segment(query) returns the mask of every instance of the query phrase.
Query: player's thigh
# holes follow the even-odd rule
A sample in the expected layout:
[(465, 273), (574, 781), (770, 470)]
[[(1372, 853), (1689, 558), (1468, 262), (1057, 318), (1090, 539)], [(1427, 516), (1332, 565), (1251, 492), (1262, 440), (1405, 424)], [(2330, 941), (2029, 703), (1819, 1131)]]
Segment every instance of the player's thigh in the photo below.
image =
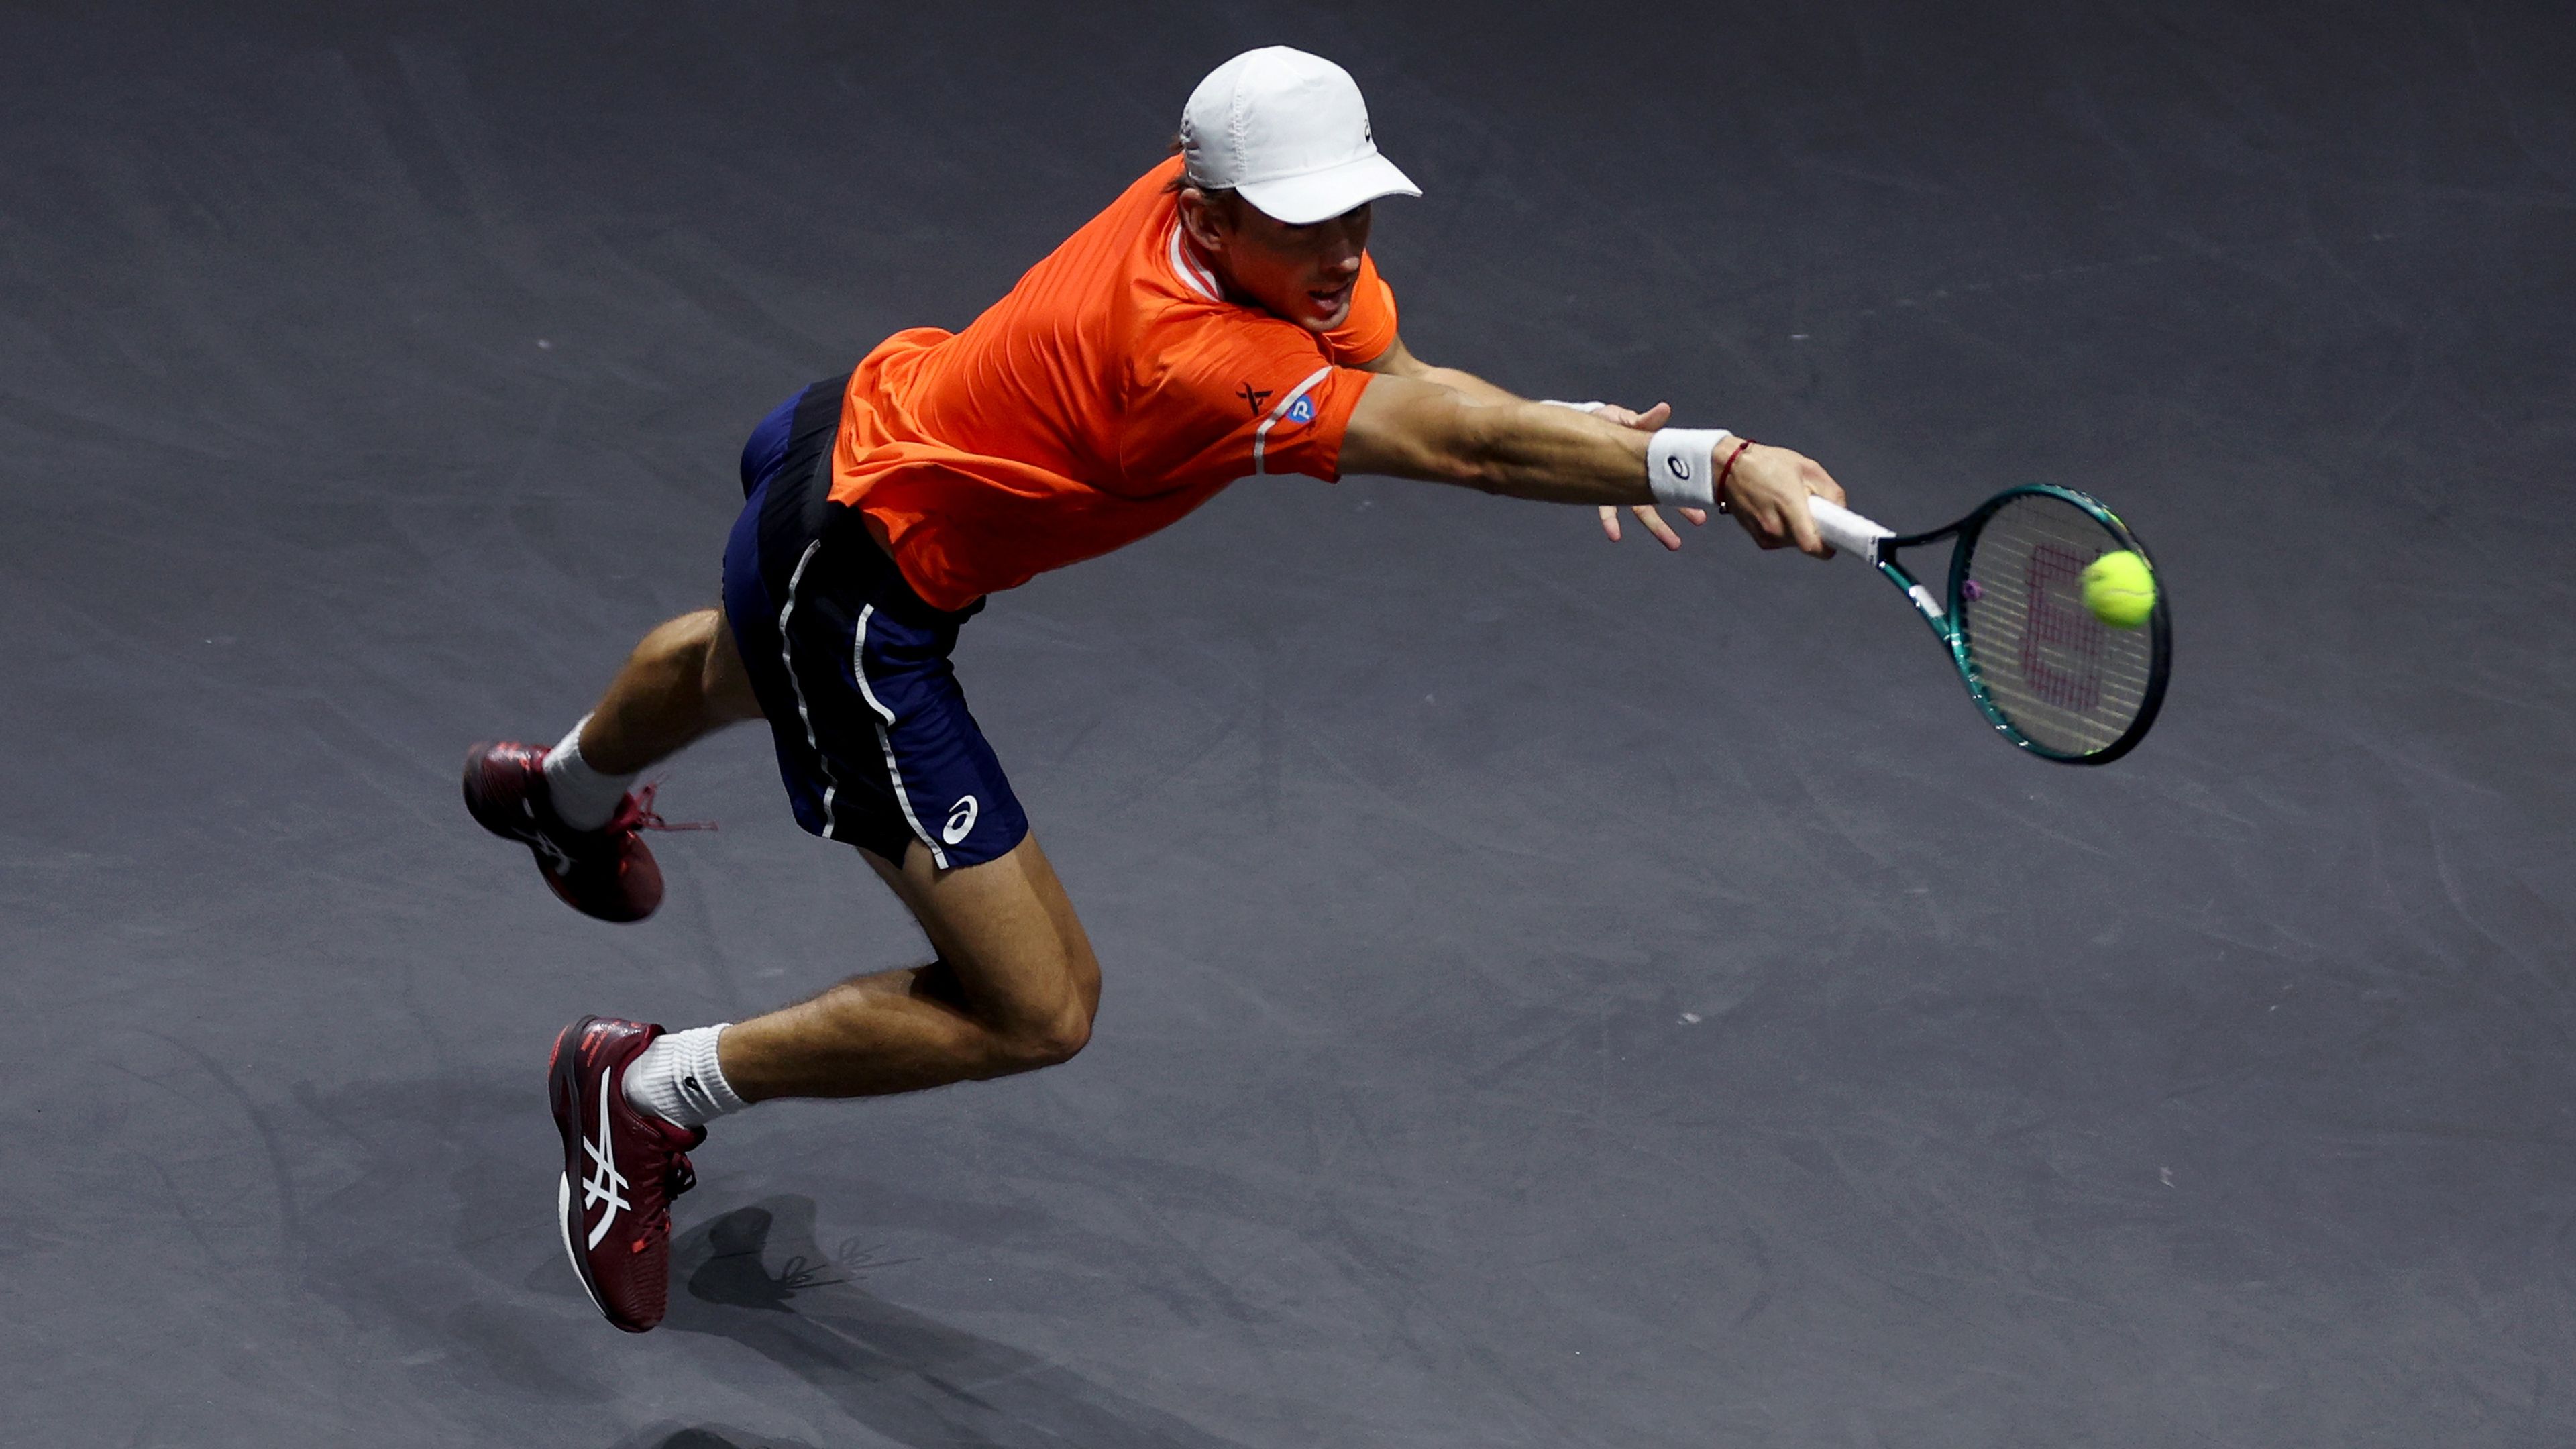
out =
[(987, 862), (937, 870), (926, 848), (908, 849), (899, 868), (870, 850), (860, 852), (910, 910), (941, 957), (956, 974), (971, 1010), (1005, 1029), (1087, 1030), (1100, 995), (1099, 966), (1075, 909), (1032, 832), (1005, 853)]

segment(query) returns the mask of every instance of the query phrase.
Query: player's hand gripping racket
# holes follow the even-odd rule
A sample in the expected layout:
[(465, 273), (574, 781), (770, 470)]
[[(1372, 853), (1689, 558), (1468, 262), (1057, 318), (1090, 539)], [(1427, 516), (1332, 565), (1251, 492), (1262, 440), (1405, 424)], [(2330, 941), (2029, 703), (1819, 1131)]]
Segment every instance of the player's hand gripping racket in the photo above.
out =
[[(1950, 655), (1975, 705), (2006, 739), (2040, 758), (2077, 765), (2103, 765), (2131, 750), (2154, 722), (2165, 692), (2170, 662), (2169, 611), (2162, 580), (2147, 567), (2153, 602), (2135, 627), (2116, 627), (2088, 607), (2085, 571), (2103, 556), (2125, 550), (2145, 562), (2147, 551), (2109, 509), (2082, 492), (2048, 485), (2025, 485), (1999, 494), (1959, 521), (1931, 532), (1903, 536), (1819, 497), (1809, 499), (1819, 531), (1834, 548), (1862, 557), (1906, 593)], [(1899, 551), (1953, 539), (1945, 593), (1922, 582), (1895, 558)]]

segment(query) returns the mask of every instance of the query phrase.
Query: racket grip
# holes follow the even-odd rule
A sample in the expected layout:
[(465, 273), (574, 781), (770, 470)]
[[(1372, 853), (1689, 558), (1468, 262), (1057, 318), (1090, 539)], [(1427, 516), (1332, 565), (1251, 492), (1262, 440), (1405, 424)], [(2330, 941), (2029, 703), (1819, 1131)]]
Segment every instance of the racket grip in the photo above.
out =
[(1827, 543), (1840, 551), (1848, 552), (1874, 563), (1877, 558), (1876, 544), (1880, 540), (1894, 536), (1894, 531), (1818, 496), (1809, 495), (1808, 502), (1819, 533)]

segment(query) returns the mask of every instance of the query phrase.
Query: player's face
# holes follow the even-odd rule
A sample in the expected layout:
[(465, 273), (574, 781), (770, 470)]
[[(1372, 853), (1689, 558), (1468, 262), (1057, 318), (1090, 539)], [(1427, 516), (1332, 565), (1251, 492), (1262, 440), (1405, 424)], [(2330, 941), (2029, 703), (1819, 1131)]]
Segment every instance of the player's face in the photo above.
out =
[(1305, 225), (1282, 224), (1237, 198), (1233, 205), (1200, 207), (1190, 231), (1231, 287), (1270, 312), (1317, 332), (1330, 330), (1347, 319), (1371, 225), (1371, 210), (1367, 203), (1332, 219)]

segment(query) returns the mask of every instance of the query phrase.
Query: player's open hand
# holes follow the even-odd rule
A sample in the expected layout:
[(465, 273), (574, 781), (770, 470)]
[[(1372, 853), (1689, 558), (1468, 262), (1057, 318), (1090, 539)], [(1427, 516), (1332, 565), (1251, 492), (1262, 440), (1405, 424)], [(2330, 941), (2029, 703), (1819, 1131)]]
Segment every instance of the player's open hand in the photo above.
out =
[(1845, 491), (1818, 463), (1792, 450), (1755, 444), (1747, 446), (1729, 473), (1720, 504), (1764, 550), (1792, 547), (1817, 558), (1830, 558), (1834, 552), (1819, 535), (1806, 498), (1813, 494), (1840, 506), (1846, 502)]
[[(1660, 429), (1671, 416), (1669, 403), (1659, 403), (1641, 413), (1615, 405), (1604, 405), (1596, 415), (1629, 428), (1650, 432)], [(1641, 505), (1631, 509), (1650, 534), (1670, 550), (1681, 548), (1681, 538), (1653, 505)], [(1615, 543), (1622, 539), (1622, 527), (1617, 506), (1603, 506), (1598, 510), (1606, 539)], [(1707, 515), (1703, 509), (1682, 508), (1677, 511), (1694, 526), (1704, 524)]]

